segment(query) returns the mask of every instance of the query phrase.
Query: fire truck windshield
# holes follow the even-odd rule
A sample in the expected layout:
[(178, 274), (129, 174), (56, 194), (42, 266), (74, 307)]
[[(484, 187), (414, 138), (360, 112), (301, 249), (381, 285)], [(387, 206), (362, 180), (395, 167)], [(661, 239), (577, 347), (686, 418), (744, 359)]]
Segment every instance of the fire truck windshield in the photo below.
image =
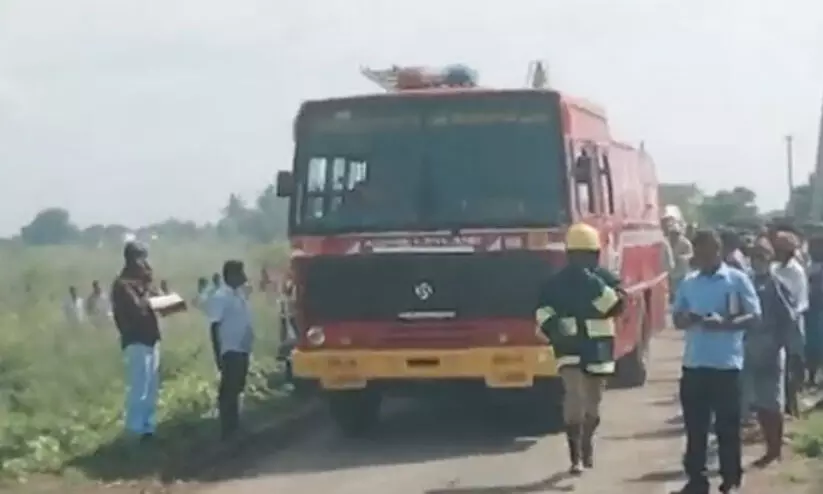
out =
[(546, 93), (496, 93), (354, 99), (317, 103), (303, 112), (297, 124), (297, 155), (294, 168), (298, 189), (295, 198), (293, 225), (295, 231), (308, 233), (546, 226), (565, 221), (563, 150), (558, 107)]

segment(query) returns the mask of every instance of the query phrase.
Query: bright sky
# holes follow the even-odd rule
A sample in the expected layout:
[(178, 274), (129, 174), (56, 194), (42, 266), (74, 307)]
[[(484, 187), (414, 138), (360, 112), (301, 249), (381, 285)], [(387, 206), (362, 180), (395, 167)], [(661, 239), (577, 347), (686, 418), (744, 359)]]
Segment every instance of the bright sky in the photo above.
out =
[(301, 100), (373, 90), (371, 84), (358, 74), (359, 65), (468, 63), (478, 70), (484, 85), (518, 86), (524, 83), (528, 60), (538, 58), (550, 60), (553, 86), (605, 104), (618, 136), (633, 143), (644, 139), (665, 181), (695, 181), (709, 190), (741, 184), (755, 189), (764, 208), (781, 207), (786, 198), (783, 135), (796, 135), (796, 177), (802, 180), (813, 167), (823, 86), (823, 4), (807, 0), (521, 0), (516, 1), (422, 0), (403, 2), (380, 0), (0, 0), (0, 235), (13, 233), (43, 206), (67, 206), (79, 223), (112, 222), (139, 224), (174, 216), (201, 221), (214, 220), (231, 191), (250, 198), (290, 162), (292, 117)]

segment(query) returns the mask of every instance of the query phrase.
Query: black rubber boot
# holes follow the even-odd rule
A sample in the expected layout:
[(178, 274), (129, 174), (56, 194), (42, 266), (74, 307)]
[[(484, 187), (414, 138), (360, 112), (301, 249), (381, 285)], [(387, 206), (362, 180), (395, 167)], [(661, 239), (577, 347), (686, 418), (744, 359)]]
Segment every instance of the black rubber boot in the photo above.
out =
[(566, 424), (566, 433), (569, 453), (570, 463), (569, 473), (573, 475), (579, 475), (582, 473), (581, 460), (581, 450), (582, 426), (577, 424)]
[(593, 442), (595, 433), (600, 423), (600, 418), (598, 417), (593, 418), (587, 417), (582, 429), (581, 446), (582, 463), (584, 468), (590, 469), (594, 467), (594, 447)]

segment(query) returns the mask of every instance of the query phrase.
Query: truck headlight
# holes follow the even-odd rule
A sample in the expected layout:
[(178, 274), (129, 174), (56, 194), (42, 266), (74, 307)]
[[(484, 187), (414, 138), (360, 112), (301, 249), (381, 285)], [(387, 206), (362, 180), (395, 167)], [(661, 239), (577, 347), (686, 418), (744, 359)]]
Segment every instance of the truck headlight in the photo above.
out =
[(325, 342), (326, 337), (323, 328), (318, 326), (310, 327), (306, 333), (307, 341), (313, 346), (322, 346)]

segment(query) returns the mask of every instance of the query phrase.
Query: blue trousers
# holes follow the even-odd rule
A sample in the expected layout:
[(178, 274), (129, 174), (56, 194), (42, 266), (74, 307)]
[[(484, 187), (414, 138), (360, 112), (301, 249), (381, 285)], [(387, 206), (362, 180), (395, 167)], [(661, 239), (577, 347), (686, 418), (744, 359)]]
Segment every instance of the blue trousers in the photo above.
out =
[(126, 369), (126, 383), (127, 389), (125, 417), (125, 427), (128, 432), (141, 435), (154, 433), (156, 426), (156, 411), (159, 387), (159, 347), (140, 344), (132, 344), (125, 347)]

